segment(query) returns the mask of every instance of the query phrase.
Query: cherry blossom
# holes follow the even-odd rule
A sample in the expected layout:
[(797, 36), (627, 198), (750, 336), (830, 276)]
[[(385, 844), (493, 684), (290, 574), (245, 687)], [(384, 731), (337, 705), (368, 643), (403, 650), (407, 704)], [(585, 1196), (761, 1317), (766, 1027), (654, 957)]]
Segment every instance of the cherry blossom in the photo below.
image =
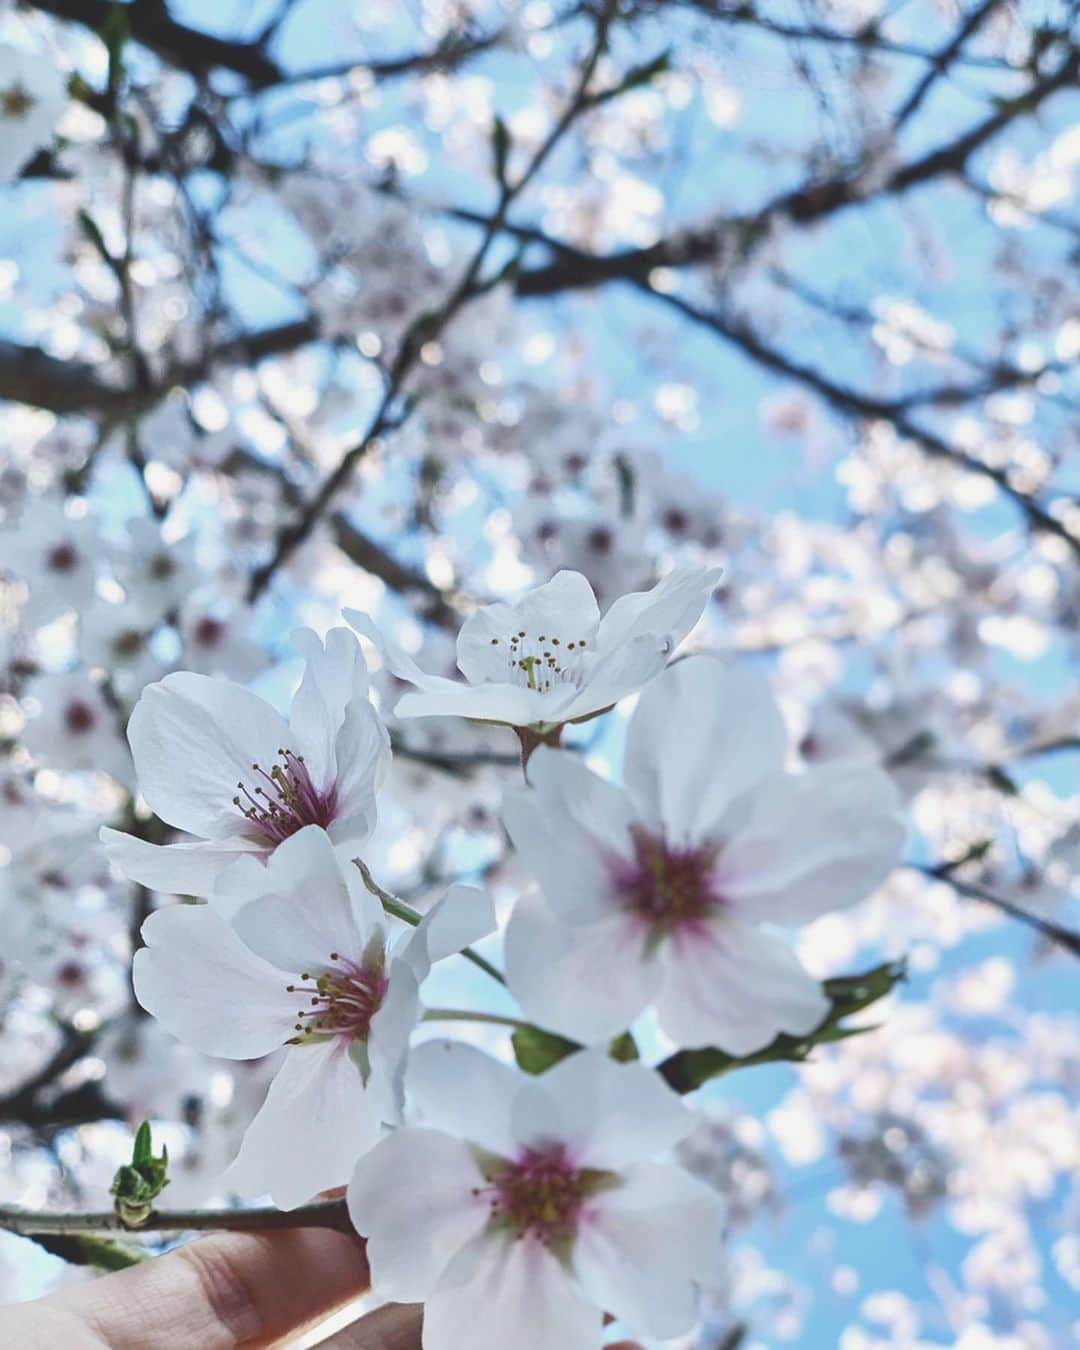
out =
[(579, 1051), (533, 1081), (462, 1042), (433, 1041), (414, 1050), (406, 1076), (411, 1123), (379, 1143), (356, 1167), (348, 1192), (350, 1215), (366, 1241), (374, 1291), (385, 1300), (425, 1302), (423, 1350), (454, 1350), (466, 1343), (481, 1350), (512, 1345), (521, 1350), (600, 1350), (605, 1310), (638, 1337), (670, 1337), (689, 1330), (695, 1317), (696, 1282), (707, 1277), (719, 1254), (720, 1210), (717, 1194), (674, 1164), (656, 1161), (690, 1131), (694, 1119), (656, 1075), (640, 1065), (619, 1065), (598, 1051)]
[(92, 601), (96, 593), (101, 545), (95, 522), (86, 516), (74, 518), (66, 513), (60, 502), (40, 497), (27, 503), (17, 522), (8, 523), (2, 536), (3, 567), (28, 585), (27, 616), (34, 624), (43, 624), (72, 609), (79, 609)]
[(159, 890), (198, 895), (212, 894), (216, 876), (242, 853), (264, 860), (282, 843), (309, 824), (326, 829), (334, 843), (358, 851), (369, 837), (376, 821), (375, 795), (389, 766), (389, 737), (368, 699), (368, 675), (357, 640), (346, 628), (331, 629), (324, 645), (311, 630), (298, 630), (292, 641), (305, 660), (305, 671), (293, 699), (288, 723), (268, 702), (233, 682), (185, 672), (175, 673), (145, 689), (131, 716), (128, 733), (141, 793), (164, 822), (194, 837), (160, 846), (108, 828), (101, 833), (111, 860), (128, 877)]
[(134, 979), (138, 1001), (181, 1041), (204, 1053), (234, 1059), (254, 1059), (285, 1047), (285, 1056), (225, 1178), (242, 1195), (270, 1194), (281, 1208), (290, 1208), (347, 1179), (354, 1162), (400, 1114), (401, 1075), (409, 1038), (419, 1014), (418, 990), (432, 963), (485, 935), (495, 925), (491, 902), (479, 890), (453, 887), (415, 929), (391, 946), (388, 921), (354, 865), (341, 858), (325, 831), (311, 824), (286, 840), (263, 867), (250, 858), (239, 859), (221, 881), (221, 898), (205, 905), (172, 904), (152, 915), (143, 926), (144, 947), (135, 956)]
[(34, 153), (51, 142), (54, 127), (66, 103), (65, 82), (53, 59), (45, 54), (0, 42), (0, 184), (10, 180)]
[(28, 717), (22, 738), (25, 746), (39, 761), (51, 767), (80, 772), (101, 771), (124, 783), (132, 780), (132, 764), (116, 732), (117, 713), (110, 705), (101, 684), (78, 672), (54, 672), (39, 675), (26, 686), (26, 697), (34, 712)]
[[(786, 731), (764, 678), (701, 654), (677, 663), (644, 691), (628, 727), (623, 791), (594, 775), (572, 754), (540, 748), (529, 762), (530, 790), (507, 797), (503, 818), (525, 866), (540, 882), (542, 893), (529, 894), (515, 907), (506, 938), (509, 985), (530, 1017), (565, 1034), (597, 1040), (620, 1033), (649, 1003), (655, 1003), (662, 1028), (681, 1047), (713, 1045), (736, 1054), (755, 1052), (781, 1032), (806, 1035), (821, 1022), (829, 1007), (822, 991), (771, 925), (797, 925), (866, 897), (896, 865), (904, 833), (889, 777), (870, 764), (794, 773), (785, 772)], [(604, 980), (588, 977), (603, 964)]]
[(404, 694), (395, 710), (399, 717), (458, 715), (546, 732), (567, 722), (584, 720), (606, 709), (655, 678), (700, 617), (721, 573), (719, 569), (674, 569), (650, 591), (623, 596), (601, 617), (590, 583), (579, 573), (563, 571), (513, 604), (499, 603), (481, 607), (464, 622), (457, 638), (457, 663), (466, 683), (424, 673), (405, 653), (385, 642), (367, 615), (348, 609), (345, 617), (359, 632), (377, 642), (393, 674), (415, 685), (417, 691)]

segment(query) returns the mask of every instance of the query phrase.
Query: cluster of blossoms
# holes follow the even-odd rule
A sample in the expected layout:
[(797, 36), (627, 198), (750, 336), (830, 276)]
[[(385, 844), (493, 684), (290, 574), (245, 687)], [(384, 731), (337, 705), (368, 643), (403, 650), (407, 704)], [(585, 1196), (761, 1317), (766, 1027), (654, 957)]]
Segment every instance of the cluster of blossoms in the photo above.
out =
[[(722, 1210), (717, 1190), (683, 1170), (671, 1151), (695, 1130), (695, 1118), (656, 1067), (608, 1051), (652, 1006), (668, 1049), (712, 1049), (738, 1056), (765, 1049), (780, 1033), (806, 1038), (829, 1017), (830, 1002), (771, 924), (797, 925), (866, 896), (895, 866), (902, 837), (895, 789), (874, 763), (788, 772), (785, 728), (764, 680), (703, 654), (671, 658), (701, 616), (718, 574), (686, 568), (600, 612), (584, 577), (563, 572), (516, 603), (481, 607), (461, 626), (456, 655), (464, 681), (426, 675), (358, 612), (347, 613), (353, 627), (379, 643), (389, 668), (416, 687), (399, 700), (398, 717), (466, 717), (511, 727), (518, 734), (526, 786), (503, 801), (503, 819), (535, 887), (514, 905), (506, 933), (506, 985), (529, 1021), (510, 1023), (566, 1047), (542, 1075), (524, 1074), (468, 1043), (440, 1039), (414, 1044), (424, 982), (435, 963), (463, 953), (503, 980), (471, 947), (496, 929), (495, 906), (482, 889), (453, 885), (422, 917), (376, 885), (366, 858), (391, 752), (357, 636), (345, 628), (295, 635), (306, 664), (287, 721), (254, 693), (227, 681), (181, 672), (145, 689), (128, 729), (142, 795), (161, 819), (191, 837), (160, 846), (108, 829), (103, 835), (111, 861), (133, 881), (201, 901), (167, 904), (148, 917), (134, 964), (135, 994), (165, 1029), (199, 1052), (240, 1061), (284, 1053), (225, 1179), (230, 1190), (290, 1208), (347, 1181), (350, 1213), (367, 1246), (377, 1296), (426, 1303), (424, 1346), (599, 1347), (606, 1312), (639, 1337), (675, 1337), (694, 1324), (697, 1292), (718, 1265)], [(639, 697), (627, 731), (623, 790), (591, 773), (560, 740), (566, 725), (594, 719), (631, 694)]]
[[(980, 6), (971, 24), (934, 0), (841, 4), (805, 26), (783, 3), (724, 7), (425, 0), (405, 33), (395, 7), (279, 3), (274, 26), (201, 31), (200, 7), (0, 3), (0, 530), (0, 1201), (68, 1210), (103, 1197), (131, 1127), (149, 1117), (170, 1151), (169, 1208), (268, 1193), (285, 1206), (349, 1179), (382, 1297), (426, 1298), (430, 1338), (478, 1344), (472, 1298), (497, 1344), (559, 1304), (559, 1342), (595, 1337), (598, 1308), (650, 1339), (689, 1325), (692, 1282), (705, 1310), (679, 1350), (737, 1342), (1052, 1349), (1080, 1277), (1067, 1182), (1075, 1170), (1075, 1028), (1059, 1013), (1080, 860), (1076, 693), (1066, 665), (1080, 628), (1079, 513), (1069, 496), (1080, 329), (1067, 259), (1080, 136), (1057, 116), (1076, 81), (1067, 17)], [(873, 955), (908, 960), (912, 998), (873, 1036), (848, 1040), (826, 974), (865, 969)], [(814, 1049), (808, 1069), (726, 1077), (691, 1133), (664, 1084)], [(868, 1245), (904, 1246), (909, 1218), (946, 1268), (953, 1292), (913, 1298), (909, 1262), (875, 1262)], [(616, 17), (578, 116), (563, 126), (578, 65), (608, 8)], [(0, 1296), (32, 1291), (31, 1262), (0, 1233)], [(702, 643), (726, 655), (675, 655), (722, 560)], [(489, 211), (555, 132), (561, 141), (507, 211)], [(898, 851), (897, 793), (913, 832), (907, 864), (879, 884)], [(433, 1049), (424, 1038), (447, 1026), (484, 1048)], [(399, 1258), (421, 1230), (438, 1249), (429, 1266)], [(481, 604), (567, 570), (519, 606)], [(341, 614), (384, 656), (370, 675)], [(640, 1170), (655, 1167), (678, 1213), (662, 1211)], [(613, 1137), (623, 1114), (642, 1135), (639, 1155)], [(711, 1188), (694, 1198), (667, 1155)], [(446, 308), (479, 256), (470, 294)], [(451, 1120), (462, 1096), (484, 1108)]]

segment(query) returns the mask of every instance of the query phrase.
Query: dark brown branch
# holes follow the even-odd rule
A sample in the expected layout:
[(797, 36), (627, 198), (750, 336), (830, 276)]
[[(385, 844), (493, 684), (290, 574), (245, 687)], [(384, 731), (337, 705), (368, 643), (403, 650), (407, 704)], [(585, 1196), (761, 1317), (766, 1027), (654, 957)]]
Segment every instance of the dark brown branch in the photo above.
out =
[(272, 558), (252, 575), (247, 597), (253, 602), (261, 595), (279, 569), (304, 542), (366, 454), (384, 433), (395, 428), (408, 416), (408, 407), (398, 408), (404, 386), (415, 365), (423, 345), (440, 337), (462, 308), (482, 290), (481, 276), (490, 248), (502, 229), (512, 204), (531, 183), (578, 116), (589, 106), (589, 86), (607, 42), (608, 33), (616, 8), (616, 0), (608, 0), (596, 18), (591, 48), (578, 73), (574, 89), (563, 111), (520, 175), (514, 180), (501, 175), (497, 202), (478, 246), (450, 294), (436, 313), (423, 315), (408, 329), (386, 376), (383, 395), (363, 437), (342, 458), (305, 507), (299, 518), (281, 532)]
[(901, 403), (881, 399), (838, 384), (819, 371), (771, 347), (743, 321), (701, 308), (673, 293), (658, 292), (643, 284), (641, 289), (738, 348), (762, 366), (796, 381), (817, 394), (835, 410), (862, 418), (888, 421), (902, 437), (909, 440), (929, 456), (991, 480), (1003, 494), (1019, 508), (1032, 528), (1059, 537), (1080, 558), (1080, 540), (1036, 498), (1018, 488), (1010, 481), (1007, 470), (994, 466), (947, 442), (931, 430), (913, 423)]
[(271, 1207), (242, 1209), (154, 1211), (146, 1222), (136, 1228), (124, 1224), (113, 1211), (62, 1213), (29, 1210), (13, 1206), (0, 1206), (0, 1229), (25, 1236), (50, 1235), (70, 1235), (107, 1232), (128, 1233), (175, 1233), (237, 1231), (242, 1232), (308, 1228), (325, 1228), (350, 1234), (355, 1234), (344, 1198), (317, 1202), (284, 1211)]
[[(344, 76), (357, 67), (368, 71), (377, 79), (389, 79), (404, 75), (453, 68), (499, 43), (502, 33), (454, 36), (430, 50), (389, 59), (356, 60), (296, 73), (283, 68), (269, 52), (269, 33), (252, 42), (225, 39), (173, 20), (163, 0), (137, 0), (122, 7), (132, 38), (170, 65), (201, 78), (216, 70), (227, 70), (242, 78), (250, 90), (256, 91), (335, 76)], [(96, 32), (102, 29), (115, 7), (114, 0), (29, 0), (33, 7), (59, 18), (78, 23)]]
[(898, 110), (893, 120), (894, 130), (901, 128), (913, 117), (938, 81), (945, 75), (960, 56), (964, 45), (1002, 4), (1003, 0), (985, 0), (968, 14), (949, 40), (932, 59), (930, 67), (922, 76)]
[(957, 864), (944, 863), (935, 865), (911, 865), (912, 869), (931, 879), (944, 882), (964, 897), (979, 900), (1040, 933), (1044, 937), (1073, 956), (1080, 958), (1080, 934), (1064, 926), (1030, 912), (976, 883), (965, 881), (956, 875)]
[(573, 289), (590, 288), (616, 279), (642, 283), (656, 267), (680, 268), (712, 262), (726, 246), (735, 246), (744, 258), (764, 238), (773, 223), (785, 220), (800, 225), (815, 223), (845, 208), (879, 198), (900, 195), (940, 177), (963, 177), (973, 155), (1018, 118), (1036, 111), (1053, 94), (1077, 84), (1080, 67), (1080, 52), (1073, 49), (1054, 72), (1034, 82), (1021, 96), (1001, 101), (995, 111), (955, 140), (893, 171), (879, 187), (868, 188), (863, 174), (855, 173), (805, 185), (770, 201), (751, 214), (719, 219), (704, 227), (685, 230), (648, 247), (597, 256), (566, 247), (554, 261), (520, 271), (515, 285), (519, 296), (546, 296)]

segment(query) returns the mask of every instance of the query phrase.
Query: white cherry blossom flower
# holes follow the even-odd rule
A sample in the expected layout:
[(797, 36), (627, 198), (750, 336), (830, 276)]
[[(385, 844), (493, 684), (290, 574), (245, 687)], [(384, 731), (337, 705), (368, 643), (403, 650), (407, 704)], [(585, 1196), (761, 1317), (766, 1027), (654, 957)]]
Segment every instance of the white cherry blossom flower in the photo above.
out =
[(204, 1053), (230, 1059), (254, 1059), (285, 1046), (284, 1059), (225, 1179), (244, 1196), (268, 1193), (281, 1208), (294, 1208), (321, 1190), (346, 1181), (354, 1163), (400, 1115), (401, 1077), (410, 1034), (418, 1018), (418, 988), (433, 963), (491, 931), (495, 923), (491, 899), (470, 887), (453, 887), (416, 928), (389, 947), (387, 919), (355, 866), (339, 857), (325, 831), (310, 825), (281, 844), (265, 866), (240, 858), (222, 881), (223, 897), (204, 905), (173, 904), (154, 913), (143, 926), (144, 947), (134, 957), (134, 985), (139, 1002), (181, 1041)]
[(600, 1350), (605, 1311), (617, 1316), (631, 1336), (667, 1338), (690, 1330), (696, 1311), (696, 1284), (712, 1274), (719, 1258), (720, 1218), (717, 1194), (675, 1165), (653, 1161), (693, 1129), (693, 1118), (659, 1076), (639, 1064), (617, 1064), (599, 1051), (576, 1052), (539, 1078), (528, 1078), (460, 1041), (431, 1041), (414, 1050), (406, 1077), (409, 1103), (417, 1123), (389, 1135), (358, 1163), (347, 1195), (353, 1224), (367, 1239), (373, 1290), (385, 1300), (425, 1302), (423, 1350)]
[(50, 672), (38, 676), (28, 683), (25, 696), (33, 712), (27, 721), (22, 737), (23, 744), (35, 759), (51, 768), (82, 772), (104, 772), (125, 785), (132, 782), (132, 766), (119, 729), (117, 712), (110, 706), (100, 685), (85, 674), (72, 672)]
[(542, 894), (525, 895), (512, 915), (506, 941), (507, 981), (529, 1018), (565, 1034), (597, 1041), (622, 1031), (648, 1004), (655, 1004), (662, 1029), (682, 1047), (713, 1046), (744, 1055), (767, 1045), (779, 1032), (806, 1035), (824, 1018), (829, 1005), (819, 984), (806, 973), (782, 937), (762, 924), (798, 925), (866, 897), (897, 863), (904, 834), (894, 788), (880, 768), (861, 763), (792, 774), (785, 771), (786, 731), (765, 679), (702, 654), (676, 664), (644, 692), (628, 726), (623, 791), (591, 773), (571, 754), (540, 748), (529, 763), (530, 788), (507, 799), (503, 819), (526, 867), (540, 882)]
[(65, 82), (53, 59), (45, 54), (4, 43), (0, 46), (0, 183), (11, 180), (34, 153), (52, 140), (53, 129), (66, 104)]
[(671, 653), (699, 620), (720, 575), (720, 569), (677, 568), (649, 591), (621, 596), (602, 618), (589, 582), (580, 573), (563, 571), (513, 604), (497, 603), (478, 608), (464, 623), (457, 638), (457, 662), (466, 682), (425, 674), (409, 656), (383, 640), (367, 615), (347, 609), (345, 619), (380, 647), (393, 674), (417, 687), (402, 697), (395, 710), (400, 717), (454, 715), (532, 728), (542, 734), (568, 722), (589, 718), (641, 688), (663, 670)]
[(160, 819), (193, 837), (161, 847), (107, 828), (102, 831), (109, 858), (128, 878), (158, 890), (209, 896), (221, 871), (245, 852), (265, 860), (279, 844), (311, 823), (325, 828), (334, 844), (360, 849), (369, 837), (376, 820), (375, 794), (387, 772), (390, 754), (388, 733), (368, 700), (368, 675), (358, 641), (345, 627), (329, 631), (324, 645), (310, 629), (298, 630), (292, 641), (307, 663), (294, 697), (288, 722), (269, 704), (238, 684), (188, 672), (175, 673), (145, 689), (131, 716), (128, 734), (141, 793)]
[(94, 521), (90, 517), (73, 518), (66, 513), (58, 500), (44, 497), (29, 500), (15, 522), (6, 525), (0, 537), (0, 553), (5, 571), (24, 581), (29, 591), (24, 616), (31, 625), (44, 624), (72, 610), (81, 610), (95, 599), (102, 544)]
[(177, 609), (189, 597), (199, 581), (199, 573), (195, 559), (195, 543), (190, 536), (171, 543), (163, 537), (161, 525), (154, 519), (138, 518), (128, 524), (129, 548), (115, 560), (115, 569), (130, 602), (142, 615), (148, 626), (153, 626), (171, 611)]
[(182, 663), (186, 669), (202, 674), (244, 681), (252, 678), (268, 665), (266, 651), (252, 636), (252, 619), (250, 610), (237, 602), (222, 598), (218, 587), (193, 593), (181, 606), (178, 627), (182, 643)]

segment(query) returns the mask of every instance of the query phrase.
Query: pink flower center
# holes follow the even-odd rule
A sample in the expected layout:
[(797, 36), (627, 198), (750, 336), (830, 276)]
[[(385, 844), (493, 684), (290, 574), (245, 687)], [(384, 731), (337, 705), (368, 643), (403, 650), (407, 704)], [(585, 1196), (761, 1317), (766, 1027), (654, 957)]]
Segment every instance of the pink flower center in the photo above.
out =
[(329, 957), (329, 967), (318, 973), (305, 972), (299, 977), (302, 983), (286, 985), (287, 992), (303, 997), (303, 1006), (298, 1010), (294, 1036), (288, 1044), (302, 1044), (314, 1038), (331, 1036), (350, 1041), (366, 1039), (372, 1019), (381, 1006), (388, 986), (382, 965), (364, 966), (333, 951)]
[(47, 556), (47, 565), (50, 570), (57, 572), (69, 572), (75, 570), (79, 562), (79, 557), (74, 547), (70, 544), (65, 542), (57, 545), (50, 550)]
[(674, 847), (662, 836), (653, 835), (639, 826), (631, 830), (635, 855), (631, 861), (617, 856), (612, 862), (612, 876), (616, 894), (623, 908), (646, 923), (655, 935), (661, 937), (698, 926), (711, 917), (723, 902), (716, 890), (713, 874), (717, 850), (710, 846)]
[(64, 722), (69, 732), (75, 735), (85, 734), (94, 728), (96, 719), (93, 707), (89, 703), (79, 700), (74, 700), (64, 709)]
[(278, 762), (266, 771), (257, 762), (251, 767), (260, 780), (250, 790), (242, 781), (237, 784), (240, 795), (233, 797), (233, 802), (262, 838), (274, 847), (306, 826), (314, 824), (326, 829), (335, 818), (337, 801), (336, 784), (323, 793), (316, 789), (302, 757), (289, 750), (278, 748)]
[(549, 1246), (571, 1240), (575, 1234), (580, 1213), (584, 1203), (595, 1187), (597, 1174), (575, 1168), (568, 1158), (564, 1147), (560, 1144), (544, 1148), (525, 1150), (518, 1160), (504, 1165), (492, 1175), (489, 1192), (493, 1220), (510, 1228), (517, 1237), (533, 1236)]

